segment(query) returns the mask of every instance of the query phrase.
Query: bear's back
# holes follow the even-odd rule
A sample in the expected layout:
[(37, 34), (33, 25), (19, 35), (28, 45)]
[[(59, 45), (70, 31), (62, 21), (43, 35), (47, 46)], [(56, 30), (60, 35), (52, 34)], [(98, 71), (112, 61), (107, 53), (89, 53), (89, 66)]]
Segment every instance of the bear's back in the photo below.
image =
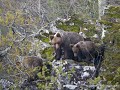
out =
[(96, 47), (94, 43), (91, 41), (82, 41), (78, 42), (78, 43), (81, 49), (85, 49), (91, 51), (95, 50), (95, 46)]
[(42, 66), (43, 64), (43, 62), (41, 58), (34, 56), (28, 56), (24, 58), (22, 62), (23, 66), (27, 68), (33, 68), (38, 66)]
[(65, 46), (69, 47), (71, 43), (72, 44), (75, 44), (79, 42), (79, 41), (83, 41), (85, 39), (77, 33), (73, 32), (64, 32), (62, 35), (62, 43), (64, 43), (64, 47)]

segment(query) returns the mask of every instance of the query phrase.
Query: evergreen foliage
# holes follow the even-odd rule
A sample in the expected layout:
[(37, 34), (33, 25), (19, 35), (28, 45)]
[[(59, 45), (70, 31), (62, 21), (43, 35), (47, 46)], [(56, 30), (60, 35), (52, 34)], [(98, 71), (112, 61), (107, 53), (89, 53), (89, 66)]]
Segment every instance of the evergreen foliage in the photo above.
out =
[[(53, 90), (59, 86), (60, 86), (58, 82), (57, 81), (59, 77), (58, 76), (60, 75), (64, 77), (68, 77), (69, 81), (72, 76), (72, 75), (75, 71), (74, 67), (73, 69), (67, 71), (67, 73), (62, 70), (63, 67), (61, 66), (56, 69), (52, 68), (51, 62), (52, 62), (54, 58), (53, 54), (54, 50), (52, 47), (43, 48), (40, 41), (49, 44), (49, 36), (51, 32), (47, 33), (43, 31), (40, 32), (39, 35), (35, 36), (34, 41), (37, 37), (38, 42), (33, 42), (28, 39), (27, 35), (23, 38), (21, 33), (17, 33), (19, 27), (24, 28), (22, 29), (24, 30), (20, 32), (31, 31), (35, 31), (33, 27), (37, 26), (37, 30), (40, 25), (45, 25), (48, 23), (45, 23), (53, 20), (58, 16), (64, 17), (63, 12), (65, 12), (65, 18), (66, 16), (68, 20), (63, 21), (61, 20), (56, 21), (56, 27), (65, 31), (70, 31), (79, 33), (81, 31), (85, 33), (87, 37), (92, 37), (96, 32), (96, 18), (98, 18), (98, 12), (96, 8), (93, 8), (94, 4), (98, 2), (98, 0), (80, 0), (89, 6), (82, 6), (87, 9), (81, 11), (82, 13), (83, 14), (79, 14), (81, 9), (75, 8), (71, 5), (70, 11), (68, 12), (68, 8), (65, 7), (66, 5), (69, 6), (69, 3), (59, 1), (60, 5), (61, 12), (58, 11), (57, 12), (58, 6), (54, 4), (54, 0), (48, 0), (48, 5), (52, 7), (57, 7), (56, 12), (57, 10), (56, 14), (53, 8), (48, 10), (54, 11), (50, 15), (48, 12), (48, 17), (43, 13), (41, 14), (47, 19), (46, 21), (42, 20), (42, 16), (40, 18), (40, 14), (37, 13), (38, 11), (35, 13), (31, 12), (27, 9), (28, 11), (21, 10), (19, 7), (22, 5), (18, 2), (20, 0), (13, 1), (15, 0), (0, 0), (4, 5), (0, 7), (0, 49), (4, 49), (6, 47), (11, 47), (10, 51), (8, 51), (7, 56), (3, 57), (0, 57), (0, 78), (3, 78), (8, 80), (14, 82), (15, 87), (11, 85), (9, 88), (11, 90), (20, 90), (19, 84), (22, 82), (29, 76), (33, 77), (35, 72), (35, 75), (37, 72), (38, 79), (37, 86), (39, 89), (46, 90)], [(105, 11), (105, 14), (99, 22), (101, 25), (105, 25), (105, 30), (109, 31), (108, 32), (105, 38), (101, 41), (105, 42), (107, 46), (106, 48), (104, 60), (102, 64), (102, 68), (106, 70), (101, 72), (99, 77), (94, 79), (94, 80), (89, 79), (88, 81), (90, 85), (91, 84), (98, 85), (99, 81), (103, 81), (101, 86), (104, 89), (106, 85), (111, 85), (115, 86), (116, 85), (120, 86), (120, 6), (111, 6), (110, 8)], [(35, 55), (40, 54), (42, 58), (49, 60), (43, 64), (42, 73), (40, 72), (38, 67), (31, 69), (27, 69), (20, 67), (16, 65), (16, 61), (20, 60), (20, 58), (29, 55), (31, 50), (32, 50), (32, 55)], [(0, 83), (0, 90), (4, 89), (3, 88)], [(55, 75), (51, 75), (52, 72), (55, 72)], [(24, 89), (29, 89), (29, 86)], [(84, 28), (88, 29), (89, 30), (84, 30)], [(86, 64), (84, 63), (80, 63), (84, 65)], [(72, 16), (68, 19), (69, 17), (67, 16)], [(77, 3), (74, 5), (78, 5)], [(117, 89), (119, 90), (119, 86)], [(17, 29), (12, 29), (15, 28)]]
[(119, 85), (120, 83), (119, 79), (120, 77), (119, 73), (120, 63), (120, 7), (118, 6), (111, 6), (107, 11), (106, 9), (106, 14), (103, 16), (101, 21), (99, 22), (102, 24), (106, 25), (107, 28), (105, 29), (109, 32), (106, 36), (103, 41), (107, 43), (108, 50), (107, 48), (105, 55), (104, 65), (106, 69), (106, 70), (102, 75), (105, 79), (106, 77), (106, 82), (107, 80), (106, 84)]

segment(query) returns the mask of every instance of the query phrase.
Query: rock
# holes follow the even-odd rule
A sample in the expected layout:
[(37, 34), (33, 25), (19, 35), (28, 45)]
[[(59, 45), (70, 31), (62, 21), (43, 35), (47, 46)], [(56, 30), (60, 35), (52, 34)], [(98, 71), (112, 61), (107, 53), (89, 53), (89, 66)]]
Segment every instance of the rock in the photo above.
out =
[(77, 90), (77, 87), (79, 86), (73, 85), (67, 84), (69, 85), (63, 85), (64, 89), (65, 90)]
[(74, 67), (77, 69), (81, 69), (82, 67), (78, 65)]
[(3, 89), (7, 90), (7, 88), (9, 88), (12, 84), (13, 86), (13, 82), (11, 82), (5, 79), (1, 79), (0, 81), (0, 85), (1, 84)]
[(95, 34), (91, 37), (98, 39), (99, 39), (99, 38), (98, 34)]
[(86, 33), (80, 32), (79, 31), (79, 35), (84, 36), (82, 37), (86, 38), (88, 37), (84, 34)]
[(82, 79), (85, 79), (91, 76), (90, 75), (88, 72), (83, 72), (81, 76)]
[(5, 50), (1, 51), (0, 52), (0, 57), (2, 57), (6, 55), (11, 48), (12, 47), (7, 47)]
[(91, 85), (89, 86), (90, 90), (96, 90), (97, 88), (97, 86), (95, 85)]
[[(92, 75), (95, 70), (94, 66), (83, 66), (77, 62), (77, 63), (72, 60), (66, 60), (62, 61), (64, 60), (60, 60), (58, 61), (54, 60), (52, 63), (52, 65), (55, 71), (56, 72), (58, 73), (59, 72), (58, 76), (56, 77), (58, 77), (58, 81), (57, 82), (61, 83), (61, 87), (63, 85), (64, 90), (81, 90), (77, 88), (79, 87), (83, 86), (81, 87), (85, 88), (83, 87), (88, 88), (88, 86), (87, 79), (91, 78)], [(70, 74), (70, 78), (69, 76)]]
[(83, 71), (89, 71), (87, 70), (95, 71), (95, 67), (93, 66), (83, 66)]

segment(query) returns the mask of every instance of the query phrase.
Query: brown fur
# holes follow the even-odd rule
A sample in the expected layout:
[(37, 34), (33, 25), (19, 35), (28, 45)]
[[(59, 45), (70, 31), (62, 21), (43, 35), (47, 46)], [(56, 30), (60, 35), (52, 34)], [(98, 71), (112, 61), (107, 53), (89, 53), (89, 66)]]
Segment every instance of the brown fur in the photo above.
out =
[(41, 58), (34, 56), (28, 56), (24, 57), (25, 58), (21, 61), (23, 62), (16, 62), (16, 66), (17, 65), (27, 68), (33, 68), (39, 66), (43, 67), (41, 66), (43, 66), (43, 62)]
[[(56, 57), (56, 58), (58, 61), (61, 57), (62, 52), (64, 52), (63, 56), (64, 54), (64, 59), (73, 59), (74, 57), (73, 52), (70, 46), (70, 44), (75, 44), (80, 41), (84, 40), (84, 38), (77, 33), (71, 32), (65, 32), (63, 33), (56, 33), (55, 35), (51, 35), (50, 38), (51, 44), (54, 46), (55, 50), (56, 54), (57, 52)], [(59, 52), (59, 56), (58, 54)]]
[[(41, 58), (34, 56), (28, 56), (24, 57), (24, 59), (20, 62), (16, 62), (16, 65), (20, 67), (21, 68), (23, 68), (23, 70), (27, 70), (26, 69), (29, 71), (25, 74), (28, 75), (27, 81), (30, 82), (34, 80), (38, 79), (37, 73), (40, 72), (42, 73), (43, 61)], [(38, 68), (35, 72), (34, 70), (35, 67), (39, 67)]]
[(82, 41), (78, 42), (79, 43), (72, 45), (74, 44), (69, 45), (72, 47), (72, 51), (73, 51), (75, 57), (78, 57), (78, 59), (82, 59), (80, 60), (85, 59), (87, 60), (85, 61), (89, 61), (91, 60), (95, 57), (95, 53), (94, 55), (96, 47), (94, 43), (91, 41)]

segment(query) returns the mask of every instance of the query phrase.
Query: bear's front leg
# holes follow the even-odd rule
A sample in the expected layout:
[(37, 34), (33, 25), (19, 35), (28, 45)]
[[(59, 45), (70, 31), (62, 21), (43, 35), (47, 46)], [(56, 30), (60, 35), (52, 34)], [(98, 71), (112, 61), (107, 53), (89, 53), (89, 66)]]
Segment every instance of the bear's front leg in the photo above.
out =
[(57, 49), (55, 49), (55, 58), (56, 60), (60, 60), (62, 55), (62, 51), (61, 47)]
[(70, 59), (74, 60), (74, 55), (73, 51), (68, 49), (64, 49), (64, 59)]

